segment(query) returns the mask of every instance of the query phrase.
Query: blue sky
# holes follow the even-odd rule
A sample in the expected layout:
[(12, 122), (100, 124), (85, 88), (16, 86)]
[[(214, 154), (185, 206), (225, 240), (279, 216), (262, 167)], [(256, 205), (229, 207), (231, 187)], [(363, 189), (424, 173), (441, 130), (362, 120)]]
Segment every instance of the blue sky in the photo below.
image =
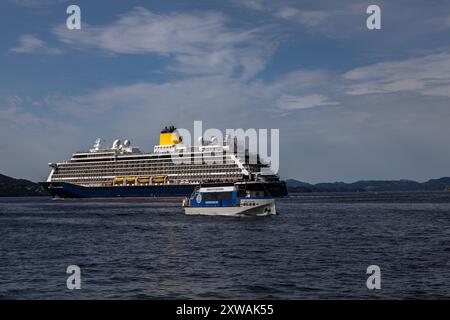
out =
[[(0, 3), (0, 142), (2, 146), (0, 173), (37, 181), (45, 179), (48, 172), (47, 163), (66, 160), (73, 151), (88, 148), (96, 137), (103, 137), (110, 143), (116, 138), (127, 138), (145, 150), (152, 150), (162, 126), (170, 124), (191, 129), (194, 120), (203, 120), (205, 128), (280, 128), (281, 176), (310, 182), (331, 181), (352, 181), (360, 179), (414, 179), (421, 180), (450, 175), (450, 45), (450, 1), (266, 1), (262, 0), (234, 1), (123, 1), (5, 0)], [(66, 7), (76, 3), (81, 8), (82, 30), (66, 30)], [(366, 29), (366, 7), (374, 3), (381, 7), (382, 30)]]

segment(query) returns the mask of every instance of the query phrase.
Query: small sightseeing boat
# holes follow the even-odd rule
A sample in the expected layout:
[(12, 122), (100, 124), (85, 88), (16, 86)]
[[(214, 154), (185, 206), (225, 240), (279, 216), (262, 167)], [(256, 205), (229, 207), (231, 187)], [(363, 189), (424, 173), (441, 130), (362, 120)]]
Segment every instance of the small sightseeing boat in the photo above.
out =
[(189, 198), (183, 199), (183, 207), (186, 215), (209, 215), (232, 216), (264, 216), (276, 214), (275, 201), (261, 183), (241, 182), (232, 186), (214, 187), (197, 187)]

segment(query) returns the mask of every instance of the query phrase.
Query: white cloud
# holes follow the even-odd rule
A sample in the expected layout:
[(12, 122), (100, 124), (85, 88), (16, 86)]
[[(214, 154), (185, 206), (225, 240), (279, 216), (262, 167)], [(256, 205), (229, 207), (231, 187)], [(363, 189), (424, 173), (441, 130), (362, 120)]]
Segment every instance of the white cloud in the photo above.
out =
[[(52, 110), (49, 114), (56, 118), (65, 117), (84, 128), (89, 132), (108, 132), (102, 136), (110, 140), (115, 137), (135, 139), (144, 149), (148, 149), (156, 139), (158, 131), (162, 125), (174, 124), (179, 127), (189, 128), (195, 120), (203, 120), (205, 126), (220, 128), (281, 128), (286, 126), (286, 120), (281, 117), (283, 112), (291, 112), (297, 110), (322, 106), (325, 113), (328, 106), (336, 105), (338, 103), (322, 95), (306, 94), (313, 90), (319, 90), (331, 82), (334, 77), (324, 71), (300, 70), (277, 78), (274, 82), (266, 83), (257, 80), (247, 81), (237, 81), (233, 78), (222, 76), (200, 76), (163, 83), (142, 82), (126, 85), (112, 86), (94, 90), (72, 96), (53, 96), (46, 100), (44, 107)], [(90, 140), (84, 142), (89, 144)]]
[(280, 0), (275, 2), (265, 1), (256, 1), (256, 3), (244, 1), (232, 1), (238, 6), (252, 9), (259, 13), (269, 15), (278, 24), (282, 23), (285, 24), (297, 25), (303, 31), (333, 38), (346, 38), (353, 37), (362, 31), (365, 31), (365, 24), (361, 22), (361, 16), (365, 14), (366, 6), (358, 1), (332, 2), (326, 4), (316, 1), (300, 3), (298, 2)]
[(350, 84), (346, 93), (352, 95), (375, 94), (379, 93), (412, 92), (427, 95), (450, 97), (450, 54), (445, 53), (433, 54), (426, 56), (397, 61), (383, 62), (363, 67), (356, 68), (347, 72), (343, 75), (344, 79), (349, 80)]
[(64, 123), (52, 118), (47, 114), (41, 112), (40, 108), (46, 107), (41, 101), (31, 100), (28, 98), (24, 98), (14, 95), (8, 96), (0, 96), (0, 122), (4, 128), (5, 127), (10, 126), (18, 128), (32, 127), (47, 128), (56, 128), (66, 130), (75, 130), (77, 126), (68, 123)]
[(40, 39), (35, 36), (28, 34), (24, 34), (19, 39), (19, 46), (10, 49), (10, 52), (21, 53), (42, 53), (52, 55), (63, 53), (60, 49), (48, 47), (43, 40)]
[(15, 125), (27, 125), (39, 123), (39, 119), (35, 116), (23, 110), (22, 106), (23, 100), (20, 96), (8, 96), (3, 98), (4, 102), (0, 108), (0, 121), (1, 121)]
[(277, 100), (276, 107), (282, 111), (287, 111), (305, 109), (316, 107), (334, 105), (340, 104), (335, 101), (330, 101), (328, 97), (320, 94), (308, 94), (310, 95), (299, 96), (283, 95)]
[(246, 7), (251, 9), (259, 11), (263, 11), (267, 9), (267, 0), (244, 0), (246, 1), (238, 0), (233, 0), (234, 3), (240, 6)]
[[(162, 84), (150, 83), (137, 83), (128, 85), (108, 87), (72, 97), (62, 96), (52, 98), (46, 103), (54, 107), (55, 113), (71, 115), (83, 121), (92, 121), (96, 122), (107, 114), (109, 121), (120, 123), (123, 118), (131, 119), (132, 123), (148, 123), (158, 127), (170, 119), (182, 122), (191, 117), (196, 117), (200, 119), (214, 119), (231, 123), (237, 120), (243, 121), (253, 113), (260, 112), (262, 107), (272, 107), (279, 91), (269, 86), (257, 83), (245, 83), (221, 76), (201, 76)], [(132, 130), (147, 129), (146, 125), (137, 125), (132, 127)]]
[(322, 86), (330, 88), (333, 83), (337, 83), (335, 81), (336, 76), (331, 72), (327, 70), (321, 69), (307, 70), (309, 69), (302, 69), (293, 71), (284, 74), (275, 81), (273, 85), (281, 90), (288, 91), (292, 91), (296, 93), (300, 90), (314, 91), (315, 88)]
[(263, 69), (275, 46), (273, 39), (269, 39), (264, 28), (259, 28), (243, 30), (226, 26), (227, 20), (222, 14), (210, 12), (191, 14), (182, 13), (156, 14), (144, 8), (136, 8), (121, 17), (115, 22), (109, 25), (95, 26), (84, 24), (82, 32), (72, 32), (63, 27), (57, 28), (53, 31), (61, 41), (71, 45), (99, 49), (116, 54), (155, 54), (174, 58), (177, 64), (170, 69), (180, 72), (195, 74), (222, 74), (244, 78), (250, 78)]
[(26, 112), (22, 109), (16, 106), (11, 106), (4, 108), (0, 108), (0, 120), (8, 122), (15, 125), (25, 126), (26, 125), (33, 125), (39, 123), (39, 119), (35, 116), (30, 113)]
[(289, 19), (299, 15), (301, 11), (298, 9), (294, 7), (283, 7), (278, 11), (276, 12), (276, 16), (281, 17), (279, 18)]
[(277, 11), (275, 15), (280, 18), (288, 20), (295, 21), (304, 25), (308, 27), (313, 27), (317, 26), (321, 24), (329, 17), (336, 12), (329, 10), (315, 10), (303, 11), (291, 6), (287, 6), (282, 8)]

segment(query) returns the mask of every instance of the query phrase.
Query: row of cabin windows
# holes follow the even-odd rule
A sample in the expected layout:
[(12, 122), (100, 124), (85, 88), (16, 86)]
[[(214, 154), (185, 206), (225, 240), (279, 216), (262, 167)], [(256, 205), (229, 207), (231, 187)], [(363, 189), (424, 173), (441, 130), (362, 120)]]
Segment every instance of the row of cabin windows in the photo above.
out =
[(142, 175), (150, 174), (151, 175), (157, 175), (170, 173), (181, 174), (204, 173), (214, 173), (221, 172), (226, 173), (241, 172), (240, 168), (227, 169), (229, 168), (218, 168), (214, 170), (200, 169), (195, 169), (187, 171), (180, 172), (180, 170), (172, 170), (168, 169), (160, 170), (154, 171), (156, 170), (146, 170), (142, 169), (138, 170), (121, 170), (105, 171), (101, 170), (71, 171), (55, 172), (53, 176), (62, 175), (66, 176), (82, 174), (99, 175), (105, 176), (106, 175), (116, 175), (120, 174), (135, 175), (139, 174)]
[(213, 162), (214, 161), (206, 161), (199, 163), (179, 163), (181, 164), (171, 162), (169, 163), (133, 163), (129, 164), (123, 163), (112, 163), (97, 165), (91, 165), (87, 166), (85, 165), (81, 166), (71, 165), (73, 164), (65, 165), (59, 165), (58, 167), (60, 170), (65, 169), (76, 169), (95, 168), (102, 169), (100, 168), (132, 167), (158, 167), (156, 168), (165, 167), (171, 167), (175, 166), (179, 168), (188, 168), (198, 166), (216, 166), (220, 165), (231, 166), (236, 166), (237, 164), (231, 161), (225, 161), (221, 162), (217, 161)]
[[(173, 161), (172, 157), (165, 157), (167, 158), (143, 159), (134, 159), (126, 160), (110, 158), (111, 159), (105, 159), (96, 161), (90, 160), (92, 161), (72, 161), (68, 163), (82, 165), (88, 163), (93, 165), (98, 164), (112, 162), (130, 163), (131, 162), (145, 162), (149, 163), (162, 162), (168, 163), (166, 162), (173, 162)], [(219, 155), (207, 155), (191, 157), (176, 157), (173, 159), (190, 159), (188, 160), (194, 161), (194, 159), (204, 159), (231, 158), (230, 155), (223, 155), (217, 154)]]
[(54, 173), (54, 176), (59, 176), (57, 175), (66, 176), (83, 174), (100, 175), (114, 175), (123, 174), (134, 175), (138, 174), (143, 175), (148, 174), (152, 175), (175, 173), (183, 174), (198, 173), (206, 173), (215, 172), (213, 173), (224, 171), (224, 173), (241, 172), (240, 168), (224, 168), (218, 167), (213, 170), (209, 169), (193, 169), (180, 172), (180, 170), (168, 169), (153, 170), (143, 169), (113, 170), (109, 171), (101, 170), (70, 170), (58, 171)]
[[(173, 166), (161, 166), (139, 165), (134, 165), (130, 166), (116, 166), (94, 167), (77, 168), (75, 167), (58, 167), (57, 171), (79, 171), (102, 170), (104, 171), (109, 170), (116, 170), (120, 169), (124, 170), (129, 169), (163, 169), (165, 168), (170, 169), (174, 169)], [(177, 166), (176, 169), (181, 170), (187, 170), (199, 168), (212, 169), (229, 168), (233, 168), (238, 167), (237, 164), (214, 164), (206, 165), (192, 164), (194, 165)]]

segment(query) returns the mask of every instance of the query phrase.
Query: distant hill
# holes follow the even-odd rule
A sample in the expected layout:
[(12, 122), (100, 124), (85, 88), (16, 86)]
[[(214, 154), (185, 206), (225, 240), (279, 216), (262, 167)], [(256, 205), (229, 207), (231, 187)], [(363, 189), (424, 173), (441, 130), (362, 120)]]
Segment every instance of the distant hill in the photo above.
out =
[(49, 194), (43, 189), (42, 189), (40, 185), (27, 180), (20, 179), (16, 179), (0, 174), (0, 197), (26, 196), (48, 196)]
[(311, 184), (293, 179), (287, 179), (287, 184), (289, 192), (346, 192), (383, 191), (441, 191), (450, 186), (450, 177), (445, 177), (438, 179), (432, 179), (426, 182), (422, 183), (410, 180), (363, 180), (351, 183), (340, 182)]
[(293, 179), (287, 179), (286, 182), (288, 189), (289, 192), (320, 192), (319, 188), (315, 187), (315, 185), (300, 181)]

